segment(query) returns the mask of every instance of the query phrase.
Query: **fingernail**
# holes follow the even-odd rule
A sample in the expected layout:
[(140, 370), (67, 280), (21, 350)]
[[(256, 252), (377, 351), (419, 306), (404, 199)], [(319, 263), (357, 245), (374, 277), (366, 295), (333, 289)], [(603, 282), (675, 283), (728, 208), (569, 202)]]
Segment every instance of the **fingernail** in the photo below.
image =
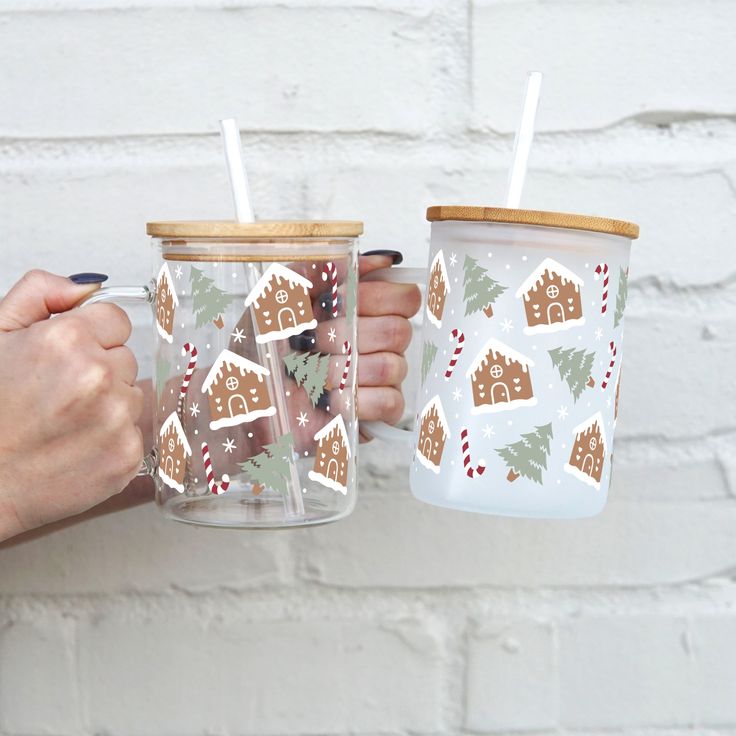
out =
[[(332, 292), (326, 292), (318, 297), (318, 301), (321, 307), (326, 311), (332, 311)], [(342, 304), (342, 298), (340, 294), (336, 295), (337, 306), (337, 310), (340, 311)]]
[(400, 265), (403, 261), (403, 254), (399, 251), (387, 249), (376, 249), (378, 250), (373, 250), (360, 254), (365, 256), (378, 255), (387, 256), (391, 257), (393, 261), (393, 265)]
[(316, 333), (312, 330), (308, 330), (300, 334), (289, 337), (289, 344), (292, 349), (297, 350), (309, 350), (313, 349), (316, 342)]
[(108, 280), (108, 276), (104, 274), (89, 272), (80, 273), (71, 275), (68, 278), (76, 284), (84, 285), (85, 284), (94, 284), (103, 283)]

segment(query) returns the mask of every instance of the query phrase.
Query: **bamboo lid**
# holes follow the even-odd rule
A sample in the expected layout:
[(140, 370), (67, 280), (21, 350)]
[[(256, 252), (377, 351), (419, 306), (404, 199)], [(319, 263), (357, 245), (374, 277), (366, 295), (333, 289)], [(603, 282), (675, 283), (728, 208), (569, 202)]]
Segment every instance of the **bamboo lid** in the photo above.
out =
[(201, 238), (205, 239), (232, 238), (308, 238), (331, 237), (355, 237), (363, 234), (363, 223), (359, 221), (268, 221), (264, 220), (251, 223), (242, 223), (235, 221), (172, 221), (150, 222), (146, 224), (146, 233), (151, 236), (165, 238)]
[(430, 222), (451, 220), (460, 221), (489, 222), (539, 226), (597, 232), (637, 239), (639, 235), (639, 226), (630, 222), (600, 217), (555, 212), (473, 206), (432, 206), (427, 209), (426, 217)]

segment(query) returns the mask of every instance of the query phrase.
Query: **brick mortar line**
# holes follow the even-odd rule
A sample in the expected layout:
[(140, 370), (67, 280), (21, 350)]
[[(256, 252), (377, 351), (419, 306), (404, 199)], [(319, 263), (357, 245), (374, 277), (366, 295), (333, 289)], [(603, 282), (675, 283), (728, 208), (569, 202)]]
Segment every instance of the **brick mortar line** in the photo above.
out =
[(19, 613), (41, 614), (50, 612), (86, 616), (122, 614), (123, 618), (167, 616), (173, 611), (189, 612), (195, 617), (205, 612), (211, 619), (222, 615), (265, 623), (277, 615), (280, 621), (297, 623), (309, 619), (331, 621), (349, 619), (359, 623), (380, 624), (415, 618), (440, 621), (471, 620), (479, 616), (510, 617), (566, 621), (579, 616), (599, 617), (614, 616), (694, 617), (735, 616), (736, 582), (731, 578), (718, 581), (635, 587), (527, 588), (511, 587), (494, 589), (487, 586), (436, 589), (371, 587), (351, 588), (319, 585), (303, 581), (280, 590), (257, 589), (237, 591), (217, 589), (196, 593), (178, 591), (141, 593), (132, 591), (115, 593), (0, 595), (0, 619), (11, 619)]

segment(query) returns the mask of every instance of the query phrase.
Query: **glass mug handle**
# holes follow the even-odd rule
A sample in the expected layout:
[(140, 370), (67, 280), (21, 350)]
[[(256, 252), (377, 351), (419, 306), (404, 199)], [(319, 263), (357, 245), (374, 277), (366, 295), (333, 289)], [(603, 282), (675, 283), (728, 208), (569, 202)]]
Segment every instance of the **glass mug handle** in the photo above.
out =
[[(155, 299), (155, 289), (147, 286), (123, 286), (102, 287), (77, 304), (79, 308), (96, 303), (111, 302), (141, 302), (152, 304)], [(154, 476), (158, 460), (156, 450), (152, 448), (144, 457), (141, 467), (137, 475), (150, 477)]]
[[(360, 281), (385, 281), (395, 283), (417, 284), (421, 288), (427, 281), (428, 272), (426, 268), (392, 267), (374, 271), (363, 277)], [(413, 430), (402, 429), (380, 421), (364, 421), (359, 424), (361, 432), (367, 435), (388, 442), (398, 442), (410, 443), (414, 434)]]

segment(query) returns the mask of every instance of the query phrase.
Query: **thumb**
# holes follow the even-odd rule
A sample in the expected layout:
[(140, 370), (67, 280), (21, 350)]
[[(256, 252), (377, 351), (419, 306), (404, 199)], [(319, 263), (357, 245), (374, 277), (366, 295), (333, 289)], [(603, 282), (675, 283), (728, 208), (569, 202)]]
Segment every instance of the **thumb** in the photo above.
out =
[(17, 282), (0, 302), (0, 332), (7, 332), (24, 328), (46, 319), (52, 314), (68, 311), (86, 296), (95, 291), (106, 277), (102, 276), (93, 283), (78, 284), (70, 279), (39, 270), (32, 270), (24, 275), (21, 280)]

